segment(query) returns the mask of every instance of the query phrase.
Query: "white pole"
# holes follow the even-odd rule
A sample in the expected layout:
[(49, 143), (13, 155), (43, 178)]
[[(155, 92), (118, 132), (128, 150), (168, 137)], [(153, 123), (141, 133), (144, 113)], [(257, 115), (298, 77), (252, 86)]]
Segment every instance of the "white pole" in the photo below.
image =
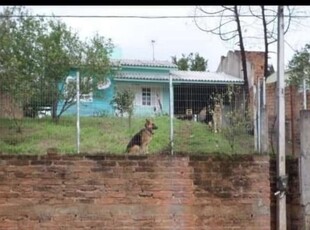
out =
[[(277, 90), (278, 104), (277, 108), (278, 124), (278, 134), (277, 171), (277, 177), (278, 175), (277, 181), (279, 185), (278, 190), (283, 181), (282, 178), (284, 178), (286, 173), (285, 162), (286, 162), (285, 155), (285, 97), (284, 74), (284, 23), (283, 6), (278, 6), (278, 50), (277, 55), (278, 53), (277, 70), (278, 68), (277, 75)], [(287, 230), (286, 217), (286, 196), (285, 191), (277, 191), (277, 230)]]
[(77, 90), (76, 94), (77, 112), (77, 124), (76, 122), (77, 130), (77, 153), (80, 153), (80, 80), (79, 71), (77, 71), (76, 78), (76, 92)]
[(256, 99), (256, 103), (253, 103), (253, 110), (254, 126), (254, 145), (255, 151), (258, 151), (258, 141), (257, 122), (258, 124), (257, 119), (257, 95), (256, 91), (257, 88), (254, 84), (253, 87), (253, 97), (255, 101)]
[(261, 153), (261, 90), (260, 81), (258, 78), (257, 85), (257, 142), (258, 152)]
[(306, 80), (304, 76), (303, 83), (303, 109), (306, 110), (307, 108), (307, 99), (306, 84)]
[(173, 102), (174, 98), (173, 91), (172, 76), (170, 72), (169, 75), (169, 87), (170, 103), (170, 147), (171, 155), (173, 155), (173, 143), (174, 145), (173, 141), (174, 139), (173, 134), (173, 125), (174, 109), (174, 100)]
[(265, 110), (266, 106), (266, 80), (264, 76), (263, 81), (262, 83), (263, 85), (262, 89), (263, 87), (262, 91), (263, 89), (263, 105), (262, 105)]

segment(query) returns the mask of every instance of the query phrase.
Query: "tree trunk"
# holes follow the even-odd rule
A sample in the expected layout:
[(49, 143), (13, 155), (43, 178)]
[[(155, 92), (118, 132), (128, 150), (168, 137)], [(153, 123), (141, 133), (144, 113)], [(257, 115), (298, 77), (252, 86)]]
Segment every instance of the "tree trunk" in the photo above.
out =
[(264, 44), (265, 48), (264, 61), (264, 77), (267, 78), (268, 74), (268, 45), (267, 28), (267, 24), (265, 16), (265, 10), (264, 5), (261, 5), (262, 15), (262, 21), (264, 33)]
[(55, 123), (58, 123), (59, 117), (57, 116), (57, 112), (58, 98), (57, 87), (57, 83), (55, 84), (53, 84), (53, 88), (51, 92), (52, 92), (52, 118)]
[(246, 59), (245, 49), (244, 47), (242, 31), (241, 26), (238, 10), (237, 5), (234, 6), (234, 11), (237, 25), (237, 29), (239, 37), (240, 48), (241, 56), (242, 68), (244, 79), (245, 99), (246, 97), (245, 106), (245, 111), (249, 110), (248, 109), (248, 105), (249, 101), (248, 102), (249, 89), (247, 72)]

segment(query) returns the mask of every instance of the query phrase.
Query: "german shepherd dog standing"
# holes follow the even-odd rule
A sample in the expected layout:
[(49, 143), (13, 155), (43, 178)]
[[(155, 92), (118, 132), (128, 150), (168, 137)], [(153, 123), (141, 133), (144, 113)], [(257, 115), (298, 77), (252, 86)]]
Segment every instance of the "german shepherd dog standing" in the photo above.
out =
[(220, 132), (221, 132), (222, 124), (222, 107), (220, 102), (216, 102), (214, 106), (213, 115), (213, 128), (215, 133)]
[(150, 142), (151, 142), (154, 132), (153, 134), (153, 130), (155, 130), (158, 128), (153, 122), (148, 119), (146, 119), (145, 127), (139, 131), (139, 132), (134, 135), (128, 144), (126, 149), (126, 153), (131, 154), (147, 154), (148, 152), (148, 147)]

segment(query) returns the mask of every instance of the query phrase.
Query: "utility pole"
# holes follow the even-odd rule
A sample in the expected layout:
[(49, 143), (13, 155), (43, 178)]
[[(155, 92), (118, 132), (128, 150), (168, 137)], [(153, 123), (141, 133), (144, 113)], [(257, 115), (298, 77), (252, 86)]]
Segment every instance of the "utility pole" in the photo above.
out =
[(306, 82), (306, 78), (304, 78), (308, 75), (304, 76), (303, 83), (303, 109), (306, 110), (307, 108), (307, 93)]
[(286, 199), (287, 179), (285, 165), (286, 161), (285, 154), (285, 96), (284, 73), (284, 21), (283, 6), (278, 6), (278, 31), (277, 62), (277, 103), (278, 128), (277, 159), (277, 191), (275, 194), (277, 197), (277, 230), (287, 230), (286, 211)]
[(153, 57), (153, 61), (155, 61), (154, 50), (154, 46), (155, 40), (151, 40), (152, 44)]

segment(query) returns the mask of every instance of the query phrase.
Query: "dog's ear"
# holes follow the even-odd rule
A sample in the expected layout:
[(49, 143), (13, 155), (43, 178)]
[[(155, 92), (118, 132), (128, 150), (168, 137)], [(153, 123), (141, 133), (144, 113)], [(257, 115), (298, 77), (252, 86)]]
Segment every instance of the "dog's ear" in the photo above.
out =
[(149, 124), (150, 122), (150, 120), (148, 119), (146, 119), (146, 123)]

